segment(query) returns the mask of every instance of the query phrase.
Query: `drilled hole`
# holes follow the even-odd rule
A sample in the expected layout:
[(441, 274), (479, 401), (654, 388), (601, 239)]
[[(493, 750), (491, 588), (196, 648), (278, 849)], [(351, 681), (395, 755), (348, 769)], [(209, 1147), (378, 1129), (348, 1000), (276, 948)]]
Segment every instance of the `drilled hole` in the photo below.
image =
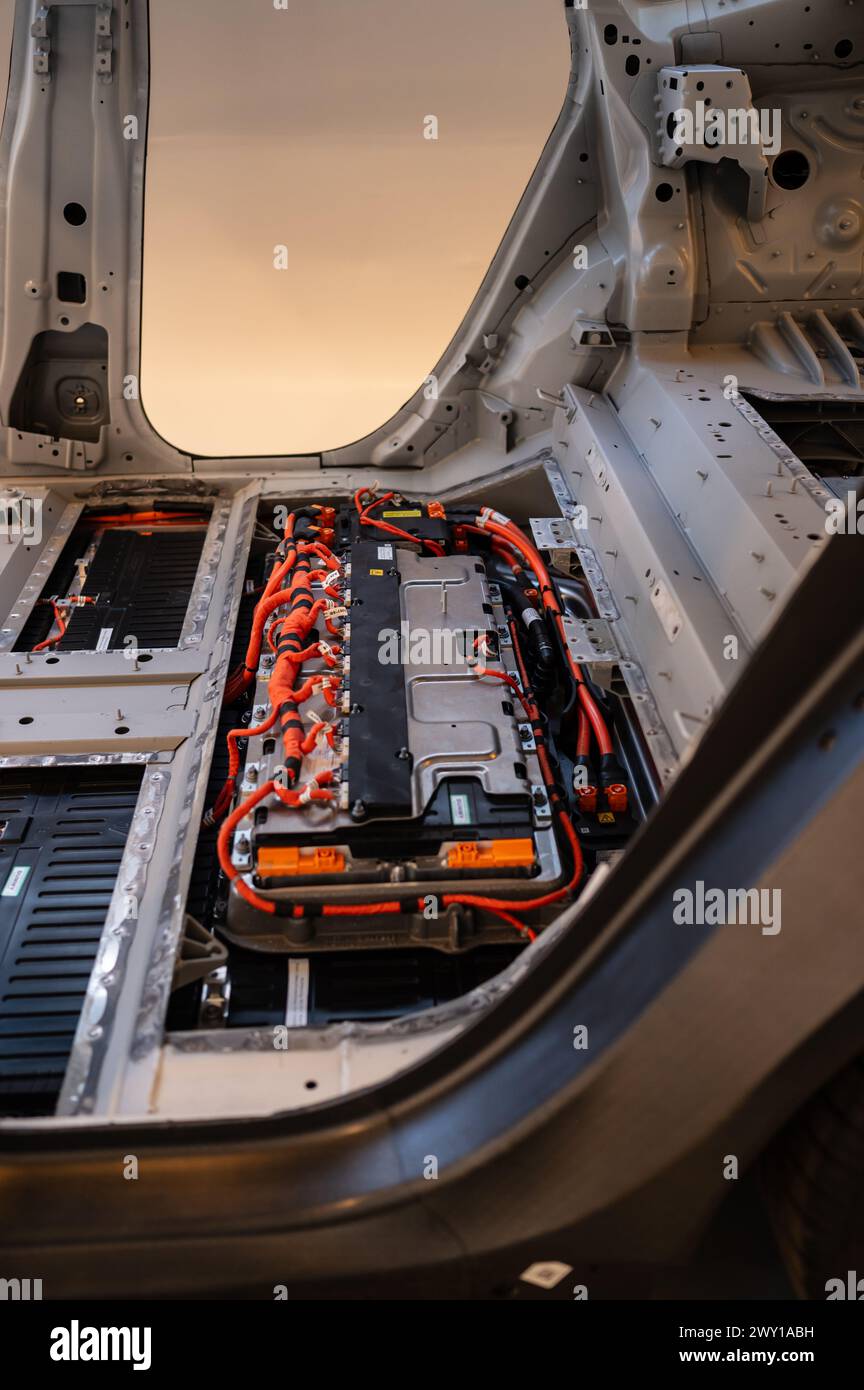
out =
[(792, 149), (781, 152), (775, 159), (772, 168), (772, 179), (777, 186), (788, 191), (793, 191), (802, 187), (810, 177), (810, 163), (802, 151)]

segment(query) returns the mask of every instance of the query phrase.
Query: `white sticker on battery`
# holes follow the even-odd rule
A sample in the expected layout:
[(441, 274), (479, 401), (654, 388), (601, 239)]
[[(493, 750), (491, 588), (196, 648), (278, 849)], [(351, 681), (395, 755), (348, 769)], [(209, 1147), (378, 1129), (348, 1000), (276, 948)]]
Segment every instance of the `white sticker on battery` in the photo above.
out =
[(470, 825), (472, 822), (469, 798), (466, 794), (450, 793), (450, 807), (452, 824), (456, 826)]
[(27, 865), (21, 865), (12, 869), (7, 879), (0, 895), (8, 897), (17, 897), (20, 893), (29, 875), (31, 866)]
[(389, 561), (393, 559), (393, 547), (390, 545), (378, 545), (378, 560), (387, 560)]
[(104, 652), (108, 650), (113, 632), (113, 628), (101, 628), (95, 650), (98, 652)]
[(290, 958), (288, 962), (288, 984), (286, 1014), (286, 1027), (306, 1027), (308, 1019), (308, 1006), (310, 975), (308, 958)]

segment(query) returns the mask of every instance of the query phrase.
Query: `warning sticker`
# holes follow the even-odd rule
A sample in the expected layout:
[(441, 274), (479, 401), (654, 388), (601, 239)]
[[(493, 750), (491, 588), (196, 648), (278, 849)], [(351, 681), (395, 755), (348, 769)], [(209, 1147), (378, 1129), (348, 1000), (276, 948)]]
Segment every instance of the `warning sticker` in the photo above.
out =
[(308, 958), (291, 958), (288, 962), (288, 985), (285, 1022), (287, 1027), (306, 1027), (308, 1019), (308, 1006), (310, 975), (310, 964)]
[(615, 824), (615, 815), (611, 812), (606, 811), (598, 813), (598, 822), (601, 824)]
[(415, 518), (422, 517), (422, 509), (393, 510), (381, 512), (381, 515), (385, 518)]
[(383, 569), (370, 569), (369, 572), (370, 576), (376, 576), (381, 577), (384, 573)]
[(21, 865), (12, 869), (8, 877), (2, 890), (2, 896), (9, 897), (17, 897), (20, 893), (29, 875), (31, 866), (27, 865)]

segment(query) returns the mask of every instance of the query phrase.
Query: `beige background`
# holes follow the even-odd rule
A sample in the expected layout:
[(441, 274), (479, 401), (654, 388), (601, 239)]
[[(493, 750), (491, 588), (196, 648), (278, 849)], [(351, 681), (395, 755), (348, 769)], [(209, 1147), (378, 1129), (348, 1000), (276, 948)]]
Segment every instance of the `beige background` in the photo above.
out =
[[(288, 10), (276, 10), (270, 0), (151, 0), (151, 100), (146, 197), (141, 391), (145, 409), (158, 432), (184, 450), (222, 455), (308, 452), (352, 443), (381, 424), (408, 399), (435, 365), (470, 304), (563, 104), (569, 69), (569, 47), (562, 0), (288, 0)], [(423, 139), (424, 116), (439, 119), (439, 141)], [(273, 269), (275, 245), (287, 246), (288, 270)]]
[(14, 13), (14, 0), (0, 0), (0, 116), (4, 110), (8, 83)]

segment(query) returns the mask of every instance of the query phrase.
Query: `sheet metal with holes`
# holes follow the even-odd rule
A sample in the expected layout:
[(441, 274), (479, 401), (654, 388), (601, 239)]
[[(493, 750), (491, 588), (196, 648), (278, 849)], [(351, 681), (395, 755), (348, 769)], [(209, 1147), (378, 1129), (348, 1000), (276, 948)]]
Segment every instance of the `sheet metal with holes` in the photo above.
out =
[(189, 737), (194, 727), (194, 715), (186, 709), (189, 688), (184, 684), (165, 686), (155, 692), (151, 686), (136, 692), (123, 685), (49, 687), (39, 685), (28, 689), (23, 680), (19, 685), (0, 689), (0, 756), (50, 756), (60, 752), (88, 755), (174, 749)]
[(613, 636), (609, 623), (601, 619), (594, 619), (587, 621), (578, 620), (568, 616), (563, 618), (563, 625), (568, 647), (576, 663), (602, 664), (606, 665), (614, 664), (620, 660), (620, 653)]

